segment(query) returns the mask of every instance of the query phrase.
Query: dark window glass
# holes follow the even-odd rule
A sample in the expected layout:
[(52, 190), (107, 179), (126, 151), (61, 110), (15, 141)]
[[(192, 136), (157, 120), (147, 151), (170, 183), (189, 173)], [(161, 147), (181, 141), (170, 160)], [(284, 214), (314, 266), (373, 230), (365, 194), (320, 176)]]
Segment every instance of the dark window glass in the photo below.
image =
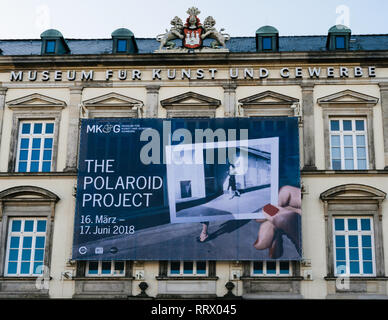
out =
[(89, 274), (97, 274), (98, 272), (98, 262), (92, 261), (94, 262), (90, 261), (89, 264)]
[(364, 129), (364, 120), (356, 120), (356, 130), (358, 130), (363, 131)]
[(276, 274), (276, 262), (272, 261), (267, 261), (267, 274)]
[(345, 37), (343, 36), (336, 36), (335, 39), (336, 45), (336, 49), (345, 49)]
[(193, 262), (191, 261), (185, 261), (184, 264), (184, 271), (183, 269), (184, 274), (192, 274), (193, 272)]
[(263, 50), (272, 50), (272, 37), (263, 37), (262, 40), (262, 44)]
[(253, 270), (254, 274), (262, 274), (263, 272), (263, 262), (261, 261), (255, 261), (253, 266)]
[(29, 134), (31, 129), (31, 124), (29, 123), (23, 123), (22, 126), (22, 133), (25, 134)]
[(344, 225), (344, 219), (335, 219), (335, 230), (345, 230)]
[(332, 120), (330, 121), (331, 125), (331, 130), (334, 131), (339, 131), (339, 120)]
[(206, 261), (197, 261), (197, 274), (206, 274)]
[(114, 264), (114, 269), (116, 274), (120, 274), (124, 273), (124, 262), (122, 261), (115, 261)]
[(172, 261), (171, 264), (171, 274), (179, 274), (180, 272), (180, 262), (178, 261)]
[(46, 43), (46, 48), (45, 52), (48, 53), (55, 53), (55, 47), (56, 41), (54, 40), (47, 40)]
[(117, 40), (117, 52), (126, 52), (127, 50), (127, 40), (122, 39), (118, 39), (120, 40)]
[(33, 133), (36, 134), (41, 134), (42, 132), (42, 125), (44, 124), (40, 123), (36, 123), (35, 122), (34, 127)]
[(54, 131), (54, 123), (48, 123), (47, 122), (46, 127), (45, 133), (48, 134), (52, 134)]
[(284, 262), (280, 262), (280, 274), (289, 274), (290, 269), (289, 264), (289, 262), (287, 261), (282, 261)]
[(102, 261), (102, 269), (101, 273), (104, 274), (110, 274), (111, 272), (111, 261)]
[(343, 130), (346, 131), (352, 131), (352, 121), (350, 120), (343, 120)]

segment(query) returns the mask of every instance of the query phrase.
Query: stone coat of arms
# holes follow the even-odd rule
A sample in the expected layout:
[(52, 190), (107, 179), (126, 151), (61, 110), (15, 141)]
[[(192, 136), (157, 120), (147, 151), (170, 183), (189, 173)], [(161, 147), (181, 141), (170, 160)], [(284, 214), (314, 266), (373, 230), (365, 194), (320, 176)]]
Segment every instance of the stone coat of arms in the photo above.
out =
[(230, 38), (229, 34), (223, 33), (224, 29), (218, 30), (214, 27), (216, 22), (214, 18), (210, 16), (207, 17), (202, 25), (198, 16), (200, 12), (197, 8), (193, 7), (187, 10), (188, 17), (185, 24), (183, 22), (178, 16), (174, 17), (171, 21), (172, 27), (163, 34), (157, 35), (156, 40), (160, 42), (160, 44), (158, 52), (166, 52), (167, 50), (176, 49), (176, 42), (172, 40), (181, 39), (182, 41), (182, 48), (187, 50), (192, 49), (201, 49), (203, 46), (203, 41), (207, 38), (213, 39), (209, 49), (222, 49), (226, 50), (226, 43)]

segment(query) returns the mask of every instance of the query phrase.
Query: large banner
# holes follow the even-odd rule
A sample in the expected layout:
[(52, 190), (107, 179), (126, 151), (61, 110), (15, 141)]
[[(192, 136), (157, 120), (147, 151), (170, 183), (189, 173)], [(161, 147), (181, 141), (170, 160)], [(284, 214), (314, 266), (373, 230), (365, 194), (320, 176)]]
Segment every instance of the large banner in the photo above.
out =
[(299, 156), (298, 119), (291, 117), (270, 118), (163, 119), (82, 119), (73, 249), (73, 259), (88, 260), (299, 260), (301, 256), (301, 202)]

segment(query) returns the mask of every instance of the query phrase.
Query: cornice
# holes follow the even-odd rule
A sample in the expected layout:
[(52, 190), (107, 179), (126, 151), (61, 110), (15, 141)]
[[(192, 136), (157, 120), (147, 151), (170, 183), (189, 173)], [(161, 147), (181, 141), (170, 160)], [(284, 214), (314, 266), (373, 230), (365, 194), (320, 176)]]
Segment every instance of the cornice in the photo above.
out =
[(191, 54), (173, 53), (163, 53), (118, 55), (110, 54), (74, 55), (48, 56), (35, 55), (25, 56), (0, 56), (0, 67), (19, 68), (29, 68), (35, 65), (41, 67), (48, 66), (53, 67), (70, 66), (81, 66), (100, 67), (101, 65), (118, 66), (164, 65), (166, 63), (174, 65), (184, 65), (188, 64), (197, 65), (208, 63), (215, 64), (223, 64), (231, 62), (236, 63), (253, 63), (257, 64), (294, 62), (297, 63), (333, 63), (337, 64), (343, 62), (349, 63), (370, 62), (378, 63), (388, 65), (388, 51), (359, 51), (337, 52), (283, 52), (261, 53), (254, 52), (244, 53), (227, 53), (223, 52), (215, 53), (195, 53)]

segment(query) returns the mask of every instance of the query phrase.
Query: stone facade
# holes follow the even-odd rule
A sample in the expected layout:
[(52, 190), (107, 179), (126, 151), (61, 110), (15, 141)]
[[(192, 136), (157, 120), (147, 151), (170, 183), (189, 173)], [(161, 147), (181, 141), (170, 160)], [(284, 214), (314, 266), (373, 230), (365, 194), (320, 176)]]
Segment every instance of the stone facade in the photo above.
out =
[[(301, 298), (388, 298), (386, 257), (388, 253), (388, 207), (386, 196), (388, 187), (388, 51), (370, 52), (273, 52), (267, 53), (219, 52), (210, 51), (196, 54), (171, 52), (121, 55), (12, 56), (0, 55), (0, 298), (108, 298), (135, 299), (140, 297), (155, 298), (222, 298), (229, 293), (246, 299)], [(257, 117), (262, 116), (298, 116), (300, 126), (300, 163), (303, 188), (302, 217), (303, 261), (292, 262), (292, 274), (282, 277), (254, 276), (251, 271), (251, 261), (210, 261), (207, 277), (178, 277), (169, 275), (167, 263), (163, 261), (126, 261), (124, 277), (88, 277), (85, 273), (85, 262), (71, 261), (75, 200), (74, 196), (79, 146), (79, 127), (81, 118), (118, 117), (170, 118), (179, 117)], [(349, 289), (338, 289), (334, 273), (332, 220), (334, 216), (360, 216), (366, 215), (373, 218), (376, 273), (371, 277), (351, 277)], [(49, 223), (45, 262), (49, 269), (45, 279), (49, 284), (48, 288), (37, 289), (35, 277), (7, 277), (4, 270), (8, 229), (8, 216), (46, 217)], [(329, 117), (362, 117), (366, 118), (368, 137), (368, 168), (364, 170), (331, 170), (330, 160)], [(49, 119), (55, 122), (52, 166), (50, 173), (18, 173), (15, 168), (20, 120)], [(359, 76), (342, 76), (336, 71), (333, 77), (311, 76), (308, 68), (339, 69), (344, 66), (351, 70), (355, 66), (374, 66), (376, 74)], [(15, 72), (43, 69), (50, 71), (51, 78), (47, 81), (16, 80), (11, 78), (10, 65)], [(58, 80), (59, 74), (65, 75), (70, 69), (80, 74), (85, 70), (94, 70), (94, 79)], [(122, 70), (128, 70), (126, 81), (116, 77)], [(269, 75), (260, 77), (263, 68), (269, 71)], [(285, 67), (290, 71), (291, 77), (284, 77)], [(167, 76), (175, 69), (176, 75), (173, 79)], [(107, 78), (107, 70), (112, 71), (113, 76)], [(228, 290), (226, 283), (235, 284)], [(298, 69), (302, 76), (293, 75)], [(240, 76), (233, 75), (237, 68)]]

